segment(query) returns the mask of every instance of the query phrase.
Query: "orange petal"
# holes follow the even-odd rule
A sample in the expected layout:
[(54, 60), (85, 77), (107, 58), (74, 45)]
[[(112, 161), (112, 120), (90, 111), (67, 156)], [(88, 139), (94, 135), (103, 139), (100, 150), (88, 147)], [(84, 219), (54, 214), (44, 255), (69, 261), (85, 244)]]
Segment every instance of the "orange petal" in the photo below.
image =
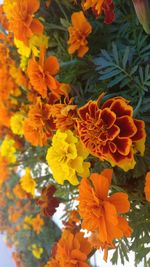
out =
[(35, 13), (39, 8), (40, 6), (40, 1), (38, 0), (25, 0), (27, 3), (28, 9), (28, 13), (31, 14)]
[(30, 27), (31, 31), (35, 34), (41, 34), (43, 32), (44, 28), (43, 24), (37, 19), (33, 19), (31, 24)]
[(101, 174), (94, 173), (92, 174), (91, 174), (90, 178), (93, 184), (98, 197), (102, 200), (103, 200), (107, 197), (109, 189), (109, 184), (108, 179), (101, 175)]
[(117, 211), (114, 205), (107, 201), (104, 201), (105, 217), (108, 223), (112, 224), (113, 225), (117, 225), (118, 223), (117, 215)]
[(71, 20), (74, 27), (80, 30), (82, 30), (85, 25), (85, 23), (87, 27), (91, 28), (91, 27), (87, 20), (82, 11), (78, 11), (80, 12), (74, 12), (71, 17)]
[(113, 171), (113, 169), (104, 169), (101, 173), (101, 175), (107, 178), (109, 182), (109, 186), (111, 183)]
[(119, 193), (114, 193), (113, 195), (109, 197), (109, 201), (114, 205), (118, 213), (124, 213), (128, 212), (130, 208), (130, 204), (128, 200), (128, 195), (126, 193), (118, 192)]
[(149, 171), (146, 175), (146, 180), (144, 189), (146, 200), (150, 202), (150, 173)]
[(119, 225), (119, 227), (123, 233), (124, 236), (126, 237), (130, 237), (133, 231), (131, 227), (129, 226), (128, 222), (125, 218), (121, 217), (118, 217)]
[(82, 58), (88, 51), (90, 49), (86, 46), (80, 46), (80, 48), (78, 50), (78, 57)]
[(57, 82), (53, 76), (49, 75), (47, 75), (46, 78), (46, 83), (50, 90), (52, 91), (54, 92), (52, 93), (56, 93), (52, 90), (56, 90), (57, 88)]
[(58, 60), (55, 56), (49, 56), (45, 62), (44, 70), (48, 72), (50, 75), (54, 76), (59, 72), (60, 66)]

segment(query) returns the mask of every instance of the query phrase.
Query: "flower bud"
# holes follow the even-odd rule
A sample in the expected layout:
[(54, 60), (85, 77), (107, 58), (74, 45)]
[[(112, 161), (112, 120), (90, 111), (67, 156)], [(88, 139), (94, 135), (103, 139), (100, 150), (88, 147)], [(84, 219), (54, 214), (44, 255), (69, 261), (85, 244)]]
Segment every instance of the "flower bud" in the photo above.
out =
[(149, 34), (150, 34), (150, 11), (149, 0), (132, 0), (133, 2), (136, 13), (137, 16), (139, 21), (142, 25), (145, 32)]

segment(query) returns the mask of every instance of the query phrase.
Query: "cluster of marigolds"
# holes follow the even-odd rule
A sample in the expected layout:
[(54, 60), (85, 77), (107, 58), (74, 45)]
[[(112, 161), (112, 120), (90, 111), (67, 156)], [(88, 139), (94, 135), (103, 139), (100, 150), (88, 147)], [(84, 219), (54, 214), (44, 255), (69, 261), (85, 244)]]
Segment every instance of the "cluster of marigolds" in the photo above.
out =
[[(144, 155), (146, 134), (144, 121), (133, 118), (133, 108), (127, 100), (119, 96), (111, 98), (105, 101), (102, 93), (97, 100), (91, 100), (79, 108), (71, 96), (71, 85), (59, 81), (60, 64), (59, 59), (55, 55), (47, 54), (49, 40), (44, 31), (44, 16), (37, 17), (41, 4), (39, 0), (4, 0), (4, 4), (0, 6), (0, 22), (4, 30), (0, 34), (0, 136), (1, 140), (0, 149), (0, 173), (1, 207), (6, 205), (3, 196), (4, 187), (7, 188), (5, 194), (12, 198), (7, 186), (8, 179), (13, 179), (13, 173), (18, 172), (17, 166), (19, 166), (20, 154), (25, 153), (27, 147), (47, 147), (45, 162), (49, 167), (53, 175), (54, 183), (40, 189), (31, 169), (27, 167), (13, 188), (13, 193), (17, 199), (15, 206), (10, 206), (8, 212), (10, 222), (17, 222), (31, 204), (31, 199), (36, 199), (35, 204), (40, 207), (40, 213), (34, 216), (26, 216), (21, 227), (25, 229), (31, 229), (38, 235), (42, 229), (45, 216), (51, 217), (55, 212), (61, 200), (55, 197), (56, 184), (63, 185), (65, 181), (76, 187), (79, 193), (77, 198), (78, 206), (70, 214), (69, 219), (65, 224), (61, 237), (56, 244), (45, 267), (88, 267), (87, 259), (98, 249), (104, 250), (104, 259), (107, 260), (107, 252), (109, 248), (115, 248), (114, 240), (124, 237), (131, 237), (132, 230), (125, 215), (131, 209), (127, 193), (121, 192), (111, 193), (111, 183), (113, 175), (113, 167), (117, 166), (126, 172), (134, 168), (136, 163), (135, 154)], [(86, 15), (87, 10), (92, 9), (94, 16), (98, 17), (105, 14), (104, 23), (112, 23), (115, 17), (113, 0), (82, 0), (80, 6), (76, 0), (72, 4), (80, 10), (72, 14), (70, 25), (68, 29), (68, 52), (71, 56), (75, 52), (80, 59), (88, 52), (88, 37), (93, 31)], [(96, 158), (100, 161), (107, 161), (111, 167), (99, 173), (91, 173), (91, 158)], [(36, 244), (31, 244), (30, 250), (36, 259), (41, 259), (44, 249)], [(146, 177), (145, 191), (146, 199), (150, 202), (150, 172)], [(17, 266), (24, 266), (20, 259), (19, 253), (15, 252), (13, 256)], [(90, 233), (90, 237), (85, 238), (81, 229), (85, 229)], [(45, 1), (45, 9), (51, 8), (51, 1)], [(27, 204), (23, 206), (23, 199), (28, 199)], [(37, 190), (41, 195), (36, 196)], [(14, 230), (19, 231), (19, 226)], [(8, 233), (11, 234), (11, 227)]]

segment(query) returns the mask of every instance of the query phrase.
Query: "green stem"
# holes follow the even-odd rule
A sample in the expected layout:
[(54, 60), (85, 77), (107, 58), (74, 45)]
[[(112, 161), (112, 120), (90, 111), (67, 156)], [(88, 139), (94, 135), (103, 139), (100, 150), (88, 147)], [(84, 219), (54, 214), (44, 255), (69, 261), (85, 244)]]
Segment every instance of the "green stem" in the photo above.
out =
[(134, 108), (133, 116), (135, 117), (137, 114), (142, 103), (142, 101), (143, 99), (141, 94), (139, 97), (139, 100), (135, 109)]
[(47, 29), (50, 30), (57, 30), (66, 31), (64, 32), (68, 31), (65, 27), (53, 24), (52, 23), (50, 24), (47, 23)]
[(59, 1), (60, 0), (56, 0), (56, 2), (59, 8), (66, 19), (68, 22), (68, 18), (62, 6)]
[(61, 67), (66, 67), (70, 65), (79, 64), (77, 63), (82, 63), (84, 62), (77, 59), (74, 60), (72, 60), (64, 62), (61, 63)]

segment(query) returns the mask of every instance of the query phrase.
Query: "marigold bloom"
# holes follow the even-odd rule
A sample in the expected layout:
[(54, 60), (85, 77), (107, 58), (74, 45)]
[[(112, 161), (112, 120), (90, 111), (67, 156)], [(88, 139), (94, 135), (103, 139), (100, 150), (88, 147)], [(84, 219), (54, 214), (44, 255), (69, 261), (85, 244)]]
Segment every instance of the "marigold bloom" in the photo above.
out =
[(55, 125), (56, 123), (56, 128), (62, 131), (64, 131), (68, 129), (73, 130), (75, 126), (75, 119), (77, 116), (77, 106), (70, 103), (65, 103), (63, 104), (55, 104), (51, 106), (50, 112), (54, 121)]
[(53, 174), (54, 179), (60, 184), (64, 184), (64, 180), (68, 180), (71, 184), (76, 185), (78, 184), (77, 174), (81, 176), (87, 175), (88, 176), (89, 175), (89, 171), (90, 163), (86, 162), (84, 162), (84, 159), (86, 159), (88, 155), (87, 150), (84, 149), (82, 145), (79, 141), (77, 137), (69, 130), (62, 132), (58, 130), (54, 136), (52, 140), (52, 146), (48, 149), (46, 158), (51, 169)]
[(43, 254), (43, 248), (39, 247), (35, 244), (33, 244), (31, 249), (32, 251), (33, 256), (38, 259), (40, 259), (42, 254)]
[(16, 266), (17, 267), (24, 267), (23, 262), (22, 264), (21, 254), (18, 252), (12, 252), (12, 257), (15, 262)]
[(135, 164), (134, 155), (136, 152), (140, 152), (143, 157), (145, 146), (145, 141), (146, 137), (145, 126), (144, 121), (133, 119), (133, 109), (124, 98), (119, 97), (115, 97), (106, 101), (101, 108), (98, 107), (98, 103), (94, 101), (90, 101), (84, 106), (79, 109), (79, 118), (77, 121), (78, 133), (80, 138), (82, 142), (92, 155), (99, 157), (102, 160), (107, 160), (113, 166), (117, 165), (125, 171), (127, 171), (134, 168)]
[(11, 129), (14, 134), (22, 136), (23, 134), (23, 129), (24, 119), (25, 119), (24, 115), (18, 112), (16, 113), (11, 117), (10, 121), (10, 125)]
[(113, 22), (115, 18), (114, 9), (114, 5), (113, 0), (94, 0), (96, 1), (90, 0), (84, 0), (82, 1), (83, 5), (83, 9), (85, 10), (89, 10), (87, 9), (92, 8), (93, 12), (96, 16), (100, 16), (102, 13), (103, 11), (105, 15), (105, 19), (104, 22), (107, 24), (109, 24)]
[(20, 182), (22, 188), (25, 192), (30, 193), (33, 197), (35, 193), (35, 191), (36, 183), (34, 179), (32, 178), (31, 173), (29, 168), (26, 168), (25, 170), (25, 174), (21, 177)]
[(16, 154), (15, 141), (13, 139), (6, 137), (2, 143), (0, 147), (1, 155), (7, 159), (8, 163), (15, 163), (16, 161)]
[(40, 205), (42, 212), (43, 215), (50, 217), (55, 213), (56, 209), (59, 205), (60, 202), (59, 202), (58, 198), (54, 197), (53, 194), (55, 193), (56, 189), (53, 185), (48, 185), (48, 186), (42, 189), (42, 192), (40, 197), (38, 198), (37, 203), (39, 205)]
[(110, 196), (108, 196), (109, 187), (111, 182), (112, 174), (112, 170), (106, 168), (101, 174), (93, 173), (90, 177), (90, 181), (86, 178), (82, 178), (79, 188), (79, 212), (83, 220), (82, 227), (87, 230), (93, 232), (98, 231), (99, 235), (99, 241), (102, 243), (112, 244), (112, 241), (116, 238), (120, 238), (124, 236), (125, 232), (124, 228), (121, 227), (120, 218), (119, 214), (128, 212), (130, 207), (130, 203), (129, 203), (127, 194), (122, 192), (116, 193)]
[(14, 188), (13, 187), (13, 192), (16, 197), (20, 199), (24, 199), (27, 198), (27, 194), (22, 188), (20, 184), (16, 184)]
[(35, 231), (37, 235), (41, 232), (41, 228), (44, 224), (44, 222), (40, 215), (41, 214), (36, 214), (38, 215), (34, 218), (33, 218), (31, 223), (34, 231)]
[(12, 32), (13, 31), (15, 38), (24, 42), (27, 43), (29, 38), (34, 34), (40, 34), (42, 33), (44, 28), (42, 24), (38, 19), (34, 18), (34, 13), (39, 9), (40, 5), (40, 1), (38, 0), (31, 0), (33, 1), (27, 0), (16, 0), (16, 1), (12, 7), (11, 11), (12, 13), (9, 22), (10, 23), (9, 28)]
[(1, 152), (0, 155), (0, 189), (1, 187), (5, 181), (9, 178), (9, 174), (8, 163), (7, 159), (1, 155)]
[(59, 85), (59, 83), (55, 78), (55, 77), (58, 73), (60, 68), (59, 63), (56, 57), (54, 56), (49, 56), (46, 60), (45, 57), (45, 48), (43, 47), (41, 47), (40, 56), (38, 63), (35, 58), (35, 57), (29, 60), (28, 65), (27, 71), (31, 84), (34, 88), (42, 97), (42, 98), (46, 98), (48, 93), (48, 89), (54, 94), (58, 97), (63, 94), (64, 96), (64, 92), (61, 89)]
[(55, 125), (54, 123), (51, 115), (50, 112), (51, 105), (43, 103), (42, 102), (40, 99), (37, 99), (37, 102), (33, 105), (30, 108), (30, 110), (28, 114), (28, 118), (24, 120), (24, 135), (27, 141), (31, 143), (34, 146), (42, 146), (47, 144), (47, 140), (52, 137), (53, 133), (53, 132), (55, 129)]
[(90, 266), (86, 263), (87, 257), (91, 251), (91, 247), (89, 242), (88, 242), (87, 238), (84, 238), (84, 234), (80, 232), (78, 232), (74, 234), (67, 230), (65, 230), (62, 235), (61, 239), (58, 241), (56, 249), (55, 257), (51, 259), (48, 263), (48, 267), (54, 267), (58, 266), (63, 267), (88, 267)]
[(92, 28), (90, 24), (87, 20), (82, 11), (78, 11), (80, 12), (75, 12), (73, 13), (71, 18), (72, 24), (68, 29), (69, 33), (69, 38), (68, 43), (69, 47), (68, 48), (68, 52), (69, 54), (73, 54), (76, 50), (77, 52), (79, 57), (83, 57), (87, 52), (89, 50), (88, 45), (87, 36), (92, 32)]
[(150, 172), (147, 172), (146, 177), (145, 185), (144, 189), (146, 200), (150, 202)]

